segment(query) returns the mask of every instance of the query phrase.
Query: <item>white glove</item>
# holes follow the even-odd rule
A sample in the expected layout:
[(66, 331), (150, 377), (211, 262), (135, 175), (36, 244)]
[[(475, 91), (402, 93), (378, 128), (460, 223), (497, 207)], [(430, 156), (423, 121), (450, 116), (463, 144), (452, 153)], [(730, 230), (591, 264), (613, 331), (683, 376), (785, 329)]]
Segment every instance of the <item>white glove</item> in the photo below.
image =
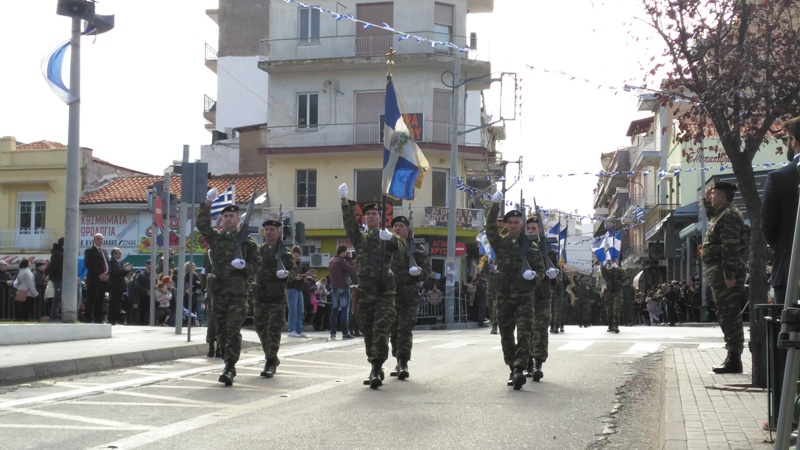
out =
[(239, 269), (244, 269), (246, 265), (245, 260), (237, 258), (232, 261), (231, 264), (234, 268)]
[(340, 198), (346, 198), (348, 194), (348, 188), (345, 182), (338, 187), (338, 190)]
[(276, 273), (276, 274), (279, 279), (283, 279), (287, 277), (289, 274), (290, 273), (286, 270), (278, 270)]
[(558, 272), (558, 270), (554, 268), (547, 269), (546, 274), (546, 275), (549, 279), (553, 279), (557, 276)]
[(387, 241), (391, 240), (392, 236), (392, 232), (385, 228), (382, 228), (379, 233), (380, 240)]
[(618, 265), (615, 263), (613, 263), (612, 266), (612, 268), (616, 269), (617, 267), (618, 269)]
[(207, 200), (212, 201), (212, 202), (216, 199), (218, 195), (218, 190), (215, 188), (213, 188), (209, 190), (207, 194)]
[(535, 272), (531, 270), (525, 270), (523, 274), (523, 278), (529, 281), (534, 279), (535, 277)]
[(409, 268), (409, 275), (414, 276), (418, 276), (421, 272), (421, 271), (420, 267), (416, 266)]
[(497, 203), (499, 203), (503, 201), (503, 194), (499, 191), (498, 191), (494, 193), (492, 197), (492, 202)]

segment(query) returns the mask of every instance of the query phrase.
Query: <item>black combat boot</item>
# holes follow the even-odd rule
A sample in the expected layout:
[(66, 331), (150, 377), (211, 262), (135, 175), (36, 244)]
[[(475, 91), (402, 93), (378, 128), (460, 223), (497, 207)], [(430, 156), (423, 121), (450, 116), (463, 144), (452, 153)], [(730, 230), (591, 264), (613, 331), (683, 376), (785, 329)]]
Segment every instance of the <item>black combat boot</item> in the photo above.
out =
[(534, 359), (533, 358), (529, 358), (528, 364), (526, 368), (523, 372), (523, 373), (527, 379), (533, 376)]
[(207, 355), (208, 358), (212, 358), (215, 357), (216, 352), (215, 349), (215, 345), (213, 341), (209, 343), (209, 349)]
[(382, 366), (382, 362), (373, 361), (372, 366), (372, 370), (369, 376), (369, 385), (371, 389), (378, 389), (382, 384), (382, 380), (384, 379), (384, 375)]
[(609, 323), (608, 327), (607, 332), (612, 332), (614, 331), (613, 327), (613, 324)]
[(233, 380), (236, 375), (235, 366), (233, 363), (226, 363), (223, 373), (219, 377), (218, 381), (225, 384), (225, 386), (230, 386), (233, 384)]
[(498, 334), (498, 327), (496, 323), (492, 324), (492, 330), (491, 328), (490, 334), (491, 334), (495, 335)]
[(515, 367), (512, 373), (512, 381), (514, 390), (520, 390), (523, 385), (526, 384), (526, 380), (525, 376), (521, 367)]
[(542, 366), (543, 362), (542, 361), (538, 359), (534, 359), (533, 363), (532, 376), (533, 381), (538, 382), (542, 378), (543, 378)]
[(390, 376), (392, 377), (396, 377), (398, 374), (398, 373), (400, 366), (400, 360), (398, 357), (397, 362), (397, 363), (394, 369), (390, 372)]
[(408, 368), (408, 359), (399, 359), (398, 362), (398, 369), (397, 376), (399, 380), (404, 380), (408, 378), (410, 376)]
[(618, 323), (614, 323), (613, 330), (614, 333), (618, 334), (620, 332), (619, 328), (619, 324)]
[(510, 371), (507, 382), (507, 386), (511, 387), (513, 384), (514, 367), (509, 365)]
[(729, 351), (725, 360), (721, 365), (717, 366), (712, 369), (715, 374), (743, 373), (742, 363), (740, 354)]
[(277, 365), (276, 360), (272, 358), (268, 358), (265, 363), (264, 370), (259, 375), (266, 378), (271, 378), (275, 375), (276, 371), (276, 367)]

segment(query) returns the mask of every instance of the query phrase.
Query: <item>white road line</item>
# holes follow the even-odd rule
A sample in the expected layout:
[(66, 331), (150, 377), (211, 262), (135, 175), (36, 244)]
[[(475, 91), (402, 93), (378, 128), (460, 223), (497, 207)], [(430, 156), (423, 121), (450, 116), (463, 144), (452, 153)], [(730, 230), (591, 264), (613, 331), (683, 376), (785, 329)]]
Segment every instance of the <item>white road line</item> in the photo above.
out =
[(163, 401), (164, 402), (170, 402), (171, 404), (180, 403), (188, 404), (190, 406), (215, 406), (220, 404), (211, 402), (186, 398), (177, 397), (162, 395), (149, 394), (141, 392), (129, 391), (107, 391), (106, 394), (110, 394), (124, 396), (140, 398), (144, 398)]
[(115, 402), (111, 401), (107, 402), (97, 401), (91, 401), (72, 400), (63, 402), (61, 404), (85, 405), (108, 406), (118, 406), (123, 407), (131, 406), (135, 407), (144, 406), (162, 407), (169, 408), (221, 408), (223, 404), (215, 404), (206, 406), (202, 405), (165, 403), (157, 402)]
[[(118, 431), (121, 429), (114, 427), (90, 426), (84, 426), (74, 425), (75, 426), (66, 425), (30, 424), (0, 424), (0, 428), (17, 429), (34, 429), (38, 430), (51, 429), (76, 430), (86, 430), (109, 431)], [(150, 427), (132, 427), (125, 430), (126, 431), (146, 431), (150, 429)]]
[(586, 349), (594, 343), (591, 341), (572, 341), (558, 348), (557, 351), (581, 351)]
[(631, 355), (642, 355), (656, 352), (660, 348), (661, 344), (657, 342), (651, 343), (639, 343), (635, 344), (628, 349), (622, 354)]
[(490, 349), (492, 350), (502, 350), (502, 346), (495, 346)]
[(704, 350), (715, 349), (724, 348), (725, 344), (723, 343), (705, 343), (703, 344), (699, 344), (697, 347), (698, 350)]
[(466, 346), (472, 344), (476, 343), (478, 341), (466, 340), (459, 340), (450, 342), (434, 346), (430, 348), (437, 349), (453, 349)]
[(138, 430), (149, 430), (155, 428), (151, 426), (137, 425), (129, 423), (88, 417), (79, 416), (72, 414), (68, 414), (32, 409), (12, 408), (8, 408), (8, 411), (23, 414), (48, 418), (81, 422), (98, 426), (111, 427), (116, 429), (125, 430), (135, 429)]

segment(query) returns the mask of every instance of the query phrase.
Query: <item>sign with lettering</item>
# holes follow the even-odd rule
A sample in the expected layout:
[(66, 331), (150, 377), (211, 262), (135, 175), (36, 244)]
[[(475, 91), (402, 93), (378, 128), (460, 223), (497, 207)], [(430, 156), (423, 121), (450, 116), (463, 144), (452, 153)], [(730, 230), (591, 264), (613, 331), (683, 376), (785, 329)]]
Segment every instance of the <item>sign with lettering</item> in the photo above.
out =
[[(478, 230), (482, 228), (483, 222), (482, 211), (478, 209), (456, 209), (456, 227), (466, 229), (473, 229)], [(445, 207), (425, 207), (425, 226), (430, 227), (448, 227), (449, 208)]]
[(93, 236), (99, 233), (103, 235), (104, 239), (104, 246), (111, 248), (116, 247), (136, 247), (139, 233), (139, 217), (135, 214), (113, 213), (93, 213), (91, 214), (83, 214), (81, 218), (80, 229), (80, 247), (85, 248), (93, 245)]
[[(410, 135), (415, 142), (422, 142), (424, 126), (424, 118), (422, 113), (410, 113), (408, 114), (402, 114), (403, 118)], [(381, 114), (380, 117), (379, 131), (380, 129), (380, 142), (384, 142), (385, 115)]]
[[(447, 239), (430, 239), (429, 254), (431, 256), (447, 256)], [(455, 244), (455, 256), (465, 256), (467, 249), (466, 244), (462, 242), (456, 241)]]

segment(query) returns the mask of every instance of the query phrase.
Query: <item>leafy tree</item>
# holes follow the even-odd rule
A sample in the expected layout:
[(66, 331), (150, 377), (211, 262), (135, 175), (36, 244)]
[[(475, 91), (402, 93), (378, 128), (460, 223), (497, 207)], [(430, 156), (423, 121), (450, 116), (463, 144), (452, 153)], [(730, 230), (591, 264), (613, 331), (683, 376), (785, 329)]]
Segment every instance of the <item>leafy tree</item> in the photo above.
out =
[[(729, 159), (747, 209), (752, 229), (750, 263), (750, 318), (754, 317), (752, 304), (765, 302), (767, 289), (765, 239), (761, 230), (761, 201), (755, 184), (752, 161), (765, 139), (779, 132), (781, 121), (800, 114), (800, 6), (797, 0), (641, 0), (649, 24), (662, 39), (666, 47), (661, 59), (655, 58), (646, 78), (651, 81), (667, 72), (659, 87), (665, 94), (661, 103), (672, 107), (679, 124), (679, 140), (702, 145), (704, 137), (716, 135)], [(756, 336), (751, 327), (751, 340), (763, 341), (763, 336)], [(675, 103), (677, 97), (689, 102)]]

